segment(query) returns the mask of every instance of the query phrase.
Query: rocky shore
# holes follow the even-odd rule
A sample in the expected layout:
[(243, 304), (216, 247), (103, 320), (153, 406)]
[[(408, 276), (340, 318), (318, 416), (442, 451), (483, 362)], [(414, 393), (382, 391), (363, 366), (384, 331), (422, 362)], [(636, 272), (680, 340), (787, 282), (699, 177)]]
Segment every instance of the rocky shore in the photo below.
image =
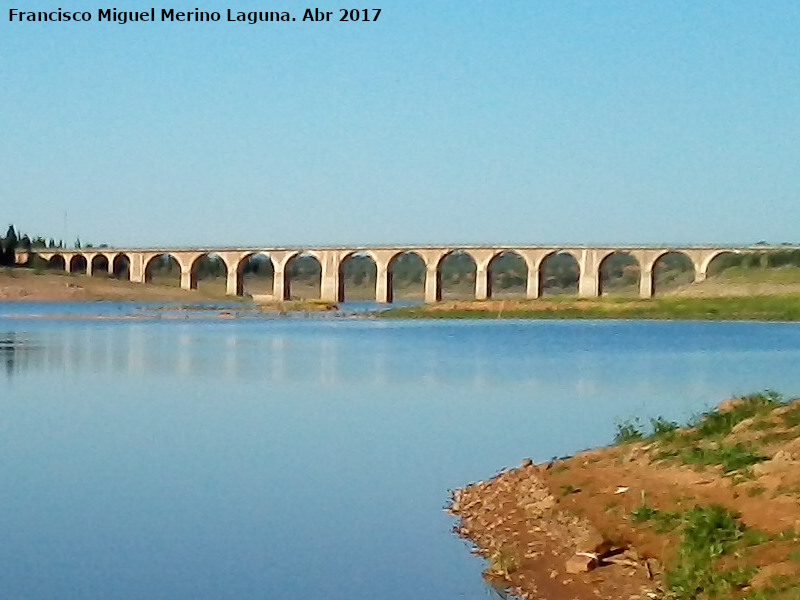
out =
[(800, 401), (785, 402), (774, 394), (759, 394), (726, 402), (685, 428), (656, 418), (649, 433), (627, 423), (619, 428), (617, 444), (539, 466), (526, 461), (521, 466), (455, 492), (449, 510), (459, 520), (454, 531), (474, 544), (474, 552), (486, 558), (486, 578), (516, 598), (557, 600), (673, 598), (677, 600), (703, 599), (796, 600), (800, 597)]

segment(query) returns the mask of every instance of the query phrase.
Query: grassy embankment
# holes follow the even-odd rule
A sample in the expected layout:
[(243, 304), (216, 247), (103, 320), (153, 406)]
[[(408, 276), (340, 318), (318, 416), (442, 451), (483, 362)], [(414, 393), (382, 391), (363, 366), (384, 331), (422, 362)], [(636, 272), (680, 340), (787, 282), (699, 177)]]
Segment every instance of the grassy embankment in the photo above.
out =
[(800, 267), (754, 268), (732, 267), (702, 283), (682, 285), (651, 299), (640, 299), (627, 295), (610, 295), (599, 298), (580, 299), (573, 296), (561, 295), (548, 296), (535, 300), (513, 299), (479, 301), (469, 300), (450, 301), (437, 304), (391, 310), (381, 313), (381, 317), (410, 319), (417, 318), (462, 319), (488, 318), (575, 319), (659, 319), (800, 321)]
[(800, 295), (785, 295), (725, 297), (664, 297), (647, 300), (607, 297), (592, 299), (582, 299), (559, 297), (536, 300), (478, 301), (469, 302), (459, 301), (427, 306), (394, 309), (380, 313), (382, 318), (413, 319), (514, 319), (518, 318), (539, 319), (658, 319), (796, 321), (800, 320)]
[[(454, 513), (461, 518), (460, 533), (473, 540), (488, 561), (487, 575), (512, 588), (521, 598), (536, 597), (548, 587), (565, 592), (564, 598), (628, 598), (630, 594), (674, 600), (800, 600), (800, 400), (787, 402), (771, 392), (730, 400), (681, 427), (660, 418), (652, 420), (648, 434), (635, 422), (620, 423), (613, 447), (589, 451), (538, 467), (530, 465), (502, 473), (489, 483), (475, 484), (456, 494)], [(584, 520), (600, 537), (589, 552), (581, 552), (580, 541), (568, 539), (559, 545), (559, 533), (573, 521)], [(581, 573), (565, 574), (564, 559), (573, 555), (594, 556), (594, 564)], [(542, 494), (531, 496), (537, 485), (546, 491)]]
[(665, 565), (663, 585), (669, 596), (678, 600), (701, 598), (800, 599), (800, 522), (798, 513), (783, 513), (777, 504), (760, 524), (754, 519), (751, 527), (746, 524), (737, 505), (749, 512), (770, 510), (770, 500), (787, 500), (800, 509), (800, 448), (796, 442), (800, 439), (800, 402), (785, 402), (776, 394), (768, 392), (739, 398), (718, 410), (710, 411), (682, 428), (661, 418), (652, 420), (650, 434), (646, 437), (638, 425), (630, 422), (619, 425), (615, 441), (619, 444), (636, 444), (654, 464), (685, 465), (698, 472), (708, 471), (714, 478), (727, 479), (723, 503), (709, 503), (692, 496), (677, 497), (659, 506), (650, 503), (643, 489), (639, 505), (624, 516), (634, 528), (645, 529), (667, 537), (669, 550), (661, 557)]

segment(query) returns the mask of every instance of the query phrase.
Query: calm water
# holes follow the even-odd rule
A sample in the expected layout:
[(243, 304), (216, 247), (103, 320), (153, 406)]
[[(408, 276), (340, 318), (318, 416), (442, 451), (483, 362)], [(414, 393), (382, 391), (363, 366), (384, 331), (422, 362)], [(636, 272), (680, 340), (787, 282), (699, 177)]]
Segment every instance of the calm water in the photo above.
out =
[(9, 319), (31, 313), (131, 313), (131, 308), (107, 304), (86, 306), (0, 306), (0, 540), (0, 597), (18, 600), (181, 599), (486, 599), (490, 594), (480, 577), (481, 564), (451, 532), (452, 520), (443, 512), (448, 490), (491, 475), (527, 456), (541, 461), (611, 440), (615, 420), (635, 415), (682, 419), (729, 395), (771, 387), (791, 395), (800, 393), (800, 326), (787, 324), (614, 322), (384, 322), (346, 319), (236, 320), (166, 319), (151, 321)]

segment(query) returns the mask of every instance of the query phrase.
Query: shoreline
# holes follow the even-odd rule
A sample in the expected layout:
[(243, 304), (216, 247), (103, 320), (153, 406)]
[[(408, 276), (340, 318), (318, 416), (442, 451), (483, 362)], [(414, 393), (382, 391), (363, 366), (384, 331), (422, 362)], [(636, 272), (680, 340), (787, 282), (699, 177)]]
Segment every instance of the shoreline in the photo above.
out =
[[(387, 305), (384, 309), (358, 313), (361, 318), (388, 319), (571, 319), (747, 321), (762, 322), (800, 322), (800, 288), (777, 285), (748, 291), (720, 281), (705, 287), (689, 287), (674, 294), (645, 299), (629, 296), (604, 296), (597, 298), (579, 298), (565, 295), (547, 296), (533, 300), (512, 297), (484, 300), (447, 300), (437, 303), (407, 307)], [(259, 302), (258, 299), (272, 299), (253, 290), (253, 296), (229, 296), (225, 294), (225, 281), (219, 278), (201, 281), (198, 290), (183, 290), (173, 283), (158, 282), (145, 285), (112, 278), (38, 272), (26, 269), (7, 269), (0, 272), (0, 305), (20, 303), (38, 304), (77, 303), (86, 304), (103, 302), (165, 304), (186, 307), (222, 306), (226, 308), (235, 305), (247, 310), (276, 313), (336, 311), (340, 308), (336, 303), (320, 301), (314, 297), (320, 291), (308, 283), (298, 287), (299, 300)], [(370, 296), (369, 288), (354, 289), (352, 300)]]
[(652, 432), (646, 433), (633, 422), (619, 423), (615, 444), (535, 466), (529, 459), (516, 469), (504, 470), (490, 480), (474, 483), (452, 494), (449, 513), (458, 519), (454, 532), (474, 545), (473, 552), (486, 560), (485, 578), (522, 599), (547, 598), (551, 600), (637, 599), (797, 600), (800, 587), (800, 400), (784, 400), (772, 391), (728, 400), (681, 428), (660, 418), (652, 419)]
[(375, 318), (396, 319), (557, 319), (584, 320), (606, 319), (623, 320), (675, 320), (793, 322), (800, 322), (800, 294), (777, 294), (760, 296), (738, 296), (696, 297), (674, 296), (644, 300), (619, 297), (607, 297), (584, 299), (569, 297), (548, 298), (535, 300), (515, 300), (451, 301), (409, 308), (396, 308), (374, 313)]

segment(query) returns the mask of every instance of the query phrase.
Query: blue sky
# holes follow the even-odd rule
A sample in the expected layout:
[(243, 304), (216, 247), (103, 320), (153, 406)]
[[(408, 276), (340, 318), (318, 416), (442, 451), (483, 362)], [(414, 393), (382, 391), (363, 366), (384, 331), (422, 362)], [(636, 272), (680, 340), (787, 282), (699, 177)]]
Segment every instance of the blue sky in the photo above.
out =
[[(293, 23), (143, 23), (122, 25), (96, 22), (97, 9), (114, 6), (82, 0), (10, 0), (0, 12), (0, 215), (28, 233), (123, 246), (392, 244), (396, 243), (601, 244), (800, 242), (800, 2), (597, 1), (383, 0), (367, 5), (383, 9), (377, 23), (302, 23), (306, 6), (293, 0), (211, 2), (186, 5), (129, 0), (115, 4), (118, 10), (175, 9), (227, 10), (287, 10), (299, 19)], [(89, 23), (9, 23), (8, 11), (16, 3), (19, 10), (89, 10), (96, 20)], [(318, 8), (334, 11), (349, 4), (322, 3)]]

